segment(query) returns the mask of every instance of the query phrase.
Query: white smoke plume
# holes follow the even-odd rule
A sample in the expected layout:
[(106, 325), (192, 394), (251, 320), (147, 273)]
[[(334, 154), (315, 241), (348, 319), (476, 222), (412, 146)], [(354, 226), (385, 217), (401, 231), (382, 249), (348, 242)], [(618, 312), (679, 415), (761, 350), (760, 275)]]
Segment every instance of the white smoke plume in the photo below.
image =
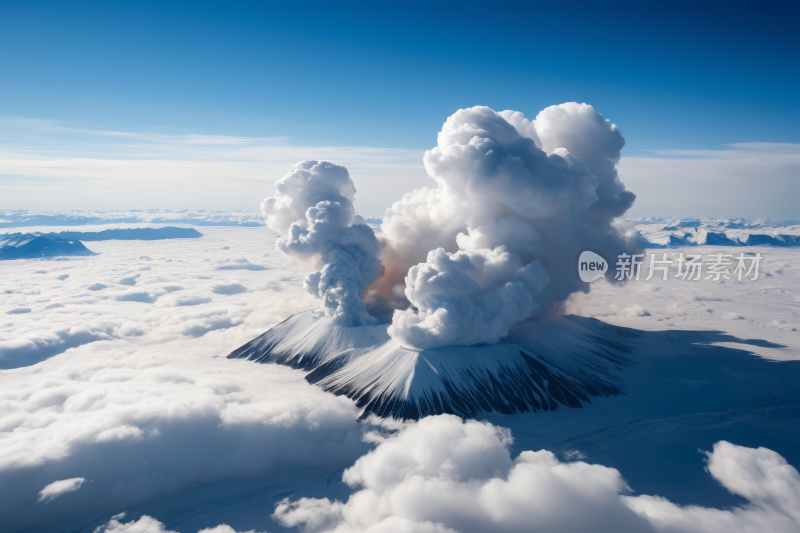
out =
[(589, 289), (574, 273), (578, 255), (587, 248), (608, 259), (623, 251), (638, 251), (639, 236), (619, 219), (636, 199), (619, 180), (616, 169), (624, 139), (617, 128), (587, 104), (567, 103), (545, 109), (532, 121), (515, 111), (496, 112), (486, 106), (461, 109), (448, 118), (438, 136), (438, 145), (423, 156), (426, 170), (437, 183), (436, 188), (420, 188), (406, 195), (388, 210), (382, 225), (381, 242), (358, 218), (352, 204), (356, 190), (345, 168), (328, 162), (302, 161), (276, 184), (278, 194), (263, 201), (262, 211), (270, 227), (282, 233), (275, 246), (289, 256), (315, 259), (324, 266), (306, 277), (304, 285), (310, 294), (322, 299), (322, 308), (337, 326), (360, 326), (392, 321), (388, 334), (403, 344), (421, 349), (498, 342), (517, 323), (553, 309), (575, 292)]
[(537, 259), (524, 266), (519, 256), (509, 253), (504, 245), (491, 249), (466, 250), (451, 254), (440, 248), (430, 252), (426, 262), (412, 267), (407, 275), (405, 294), (418, 310), (395, 311), (394, 320), (389, 329), (390, 334), (416, 347), (425, 348), (452, 345), (470, 345), (487, 342), (494, 343), (506, 336), (511, 326), (528, 318), (539, 307), (534, 298), (550, 280)]
[(263, 200), (261, 209), (269, 227), (283, 234), (276, 242), (276, 248), (287, 255), (322, 262), (322, 268), (305, 277), (304, 286), (309, 293), (322, 300), (321, 307), (334, 324), (351, 327), (377, 324), (378, 320), (369, 314), (361, 297), (363, 291), (381, 275), (383, 270), (379, 257), (380, 245), (373, 231), (356, 215), (353, 202), (356, 189), (346, 168), (326, 161), (302, 161), (276, 183), (277, 195)]
[[(422, 348), (497, 342), (515, 324), (566, 299), (572, 292), (589, 289), (573, 272), (579, 252), (590, 248), (607, 258), (637, 248), (636, 236), (623, 233), (614, 222), (631, 206), (635, 196), (624, 188), (615, 169), (624, 140), (618, 129), (589, 105), (569, 103), (544, 109), (532, 122), (516, 111), (497, 112), (485, 107), (463, 109), (450, 116), (439, 133), (437, 146), (425, 153), (424, 162), (428, 173), (437, 183), (436, 189), (422, 188), (406, 195), (389, 209), (381, 227), (387, 243), (382, 255), (387, 274), (372, 287), (367, 301), (377, 314), (394, 310), (390, 334), (402, 343)], [(486, 276), (486, 265), (491, 264), (493, 275)]]

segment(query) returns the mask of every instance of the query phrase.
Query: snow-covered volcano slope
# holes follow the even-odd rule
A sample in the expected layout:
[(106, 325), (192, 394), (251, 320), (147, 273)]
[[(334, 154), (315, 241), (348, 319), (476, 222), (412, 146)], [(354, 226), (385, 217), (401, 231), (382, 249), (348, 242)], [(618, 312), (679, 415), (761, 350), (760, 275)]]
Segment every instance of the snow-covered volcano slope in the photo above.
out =
[(558, 319), (542, 323), (530, 322), (519, 326), (498, 344), (454, 347), (422, 351), (402, 346), (387, 335), (387, 325), (351, 328), (333, 326), (321, 312), (313, 310), (295, 315), (230, 354), (228, 358), (242, 358), (264, 363), (277, 363), (308, 371), (307, 380), (334, 394), (347, 396), (355, 400), (364, 415), (392, 416), (406, 418), (445, 413), (471, 417), (483, 412), (497, 412), (505, 414), (555, 410), (561, 406), (577, 408), (591, 402), (591, 398), (617, 396), (625, 393), (623, 375), (633, 363), (629, 356), (631, 349), (626, 342), (635, 332), (616, 327), (610, 332), (587, 327), (568, 319)]

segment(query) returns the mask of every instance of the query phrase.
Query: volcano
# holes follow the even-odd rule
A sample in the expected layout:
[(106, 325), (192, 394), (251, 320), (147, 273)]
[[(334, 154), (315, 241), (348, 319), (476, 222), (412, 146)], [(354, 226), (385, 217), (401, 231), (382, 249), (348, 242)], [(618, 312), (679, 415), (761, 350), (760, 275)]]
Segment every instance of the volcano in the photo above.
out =
[(291, 317), (252, 341), (233, 351), (227, 358), (241, 358), (263, 363), (276, 363), (307, 371), (306, 380), (334, 394), (349, 396), (362, 410), (362, 416), (413, 418), (444, 413), (473, 417), (482, 412), (498, 412), (504, 414), (557, 410), (561, 407), (579, 408), (592, 402), (592, 398), (625, 395), (624, 375), (634, 363), (627, 341), (639, 333), (623, 328), (607, 329), (601, 322), (590, 319), (560, 318), (543, 323), (532, 321), (518, 325), (499, 343), (491, 345), (456, 346), (430, 350), (419, 350), (402, 345), (387, 334), (388, 325), (353, 327), (334, 326), (320, 310), (310, 310)]

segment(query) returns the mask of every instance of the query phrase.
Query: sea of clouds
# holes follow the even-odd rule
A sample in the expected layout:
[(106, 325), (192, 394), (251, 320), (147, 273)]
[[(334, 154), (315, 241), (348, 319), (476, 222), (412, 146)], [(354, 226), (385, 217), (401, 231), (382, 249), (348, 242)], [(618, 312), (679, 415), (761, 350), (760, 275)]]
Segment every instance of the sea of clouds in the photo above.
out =
[[(266, 511), (252, 531), (408, 532), (561, 531), (791, 531), (800, 528), (800, 474), (776, 452), (719, 441), (705, 453), (707, 474), (745, 503), (725, 509), (678, 505), (656, 495), (640, 495), (625, 480), (625, 472), (580, 460), (560, 460), (548, 450), (526, 450), (512, 457), (513, 431), (498, 425), (444, 415), (415, 421), (361, 420), (355, 403), (309, 385), (300, 370), (225, 358), (227, 353), (293, 313), (319, 305), (335, 323), (352, 327), (391, 319), (390, 333), (400, 342), (423, 348), (497, 341), (514, 323), (549, 309), (583, 288), (567, 275), (573, 253), (588, 245), (609, 255), (640, 245), (636, 231), (618, 220), (634, 200), (615, 174), (623, 139), (616, 128), (588, 105), (567, 104), (546, 109), (531, 122), (520, 114), (479, 107), (459, 111), (450, 117), (424, 162), (437, 187), (414, 190), (391, 207), (377, 236), (353, 210), (355, 186), (345, 167), (324, 161), (301, 161), (277, 184), (277, 192), (261, 205), (269, 227), (204, 228), (201, 239), (97, 242), (89, 246), (99, 256), (53, 260), (5, 261), (0, 291), (0, 524), (9, 531), (66, 531), (105, 516), (94, 532), (163, 533), (170, 528), (152, 516), (125, 517), (127, 508), (193, 487), (225, 481), (262, 479), (311, 468), (341, 469), (351, 495), (339, 501), (297, 492)], [(234, 529), (221, 524), (204, 532), (232, 533)]]
[[(350, 399), (327, 394), (305, 382), (302, 371), (223, 358), (232, 349), (298, 309), (315, 306), (315, 300), (301, 289), (295, 263), (265, 249), (276, 235), (267, 228), (207, 228), (205, 237), (178, 241), (114, 241), (91, 243), (102, 255), (64, 260), (22, 260), (6, 262), (2, 290), (11, 291), (2, 306), (5, 365), (18, 367), (0, 372), (0, 520), (8, 531), (59, 531), (189, 487), (233, 479), (268, 478), (271, 474), (322, 465), (332, 470), (350, 466), (344, 477), (354, 494), (339, 503), (300, 494), (266, 511), (255, 531), (441, 531), (520, 531), (530, 527), (531, 519), (555, 531), (607, 524), (609, 530), (634, 531), (786, 531), (797, 527), (800, 487), (797, 471), (774, 452), (720, 443), (708, 454), (708, 472), (726, 488), (748, 500), (748, 504), (727, 510), (680, 506), (658, 497), (632, 494), (624, 481), (624, 472), (580, 461), (560, 461), (547, 451), (531, 450), (512, 458), (508, 449), (513, 436), (507, 428), (446, 416), (425, 418), (419, 422), (358, 421), (359, 411)], [(154, 517), (109, 518), (99, 531), (160, 533), (170, 529)], [(104, 332), (93, 336), (61, 334), (72, 331)], [(219, 268), (256, 264), (264, 270)], [(123, 297), (136, 292), (149, 295), (134, 301)], [(31, 312), (8, 314), (22, 307)]]
[[(680, 506), (658, 496), (636, 495), (618, 470), (581, 461), (562, 462), (546, 450), (523, 452), (513, 459), (507, 449), (513, 437), (508, 429), (474, 421), (464, 421), (450, 415), (442, 415), (403, 425), (372, 420), (377, 429), (364, 434), (364, 440), (378, 445), (344, 472), (343, 481), (357, 490), (345, 501), (312, 498), (286, 499), (278, 504), (272, 516), (276, 524), (306, 532), (403, 532), (436, 533), (525, 532), (534, 528), (556, 532), (586, 531), (613, 532), (788, 532), (800, 526), (800, 474), (779, 455), (765, 448), (748, 448), (721, 441), (705, 454), (707, 472), (724, 487), (747, 500), (746, 504), (723, 510), (690, 505)], [(96, 530), (100, 532), (162, 533), (168, 530), (161, 522), (147, 515), (127, 522), (121, 512)], [(201, 532), (230, 533), (234, 529), (221, 525)], [(270, 524), (263, 524), (258, 530), (270, 531)]]

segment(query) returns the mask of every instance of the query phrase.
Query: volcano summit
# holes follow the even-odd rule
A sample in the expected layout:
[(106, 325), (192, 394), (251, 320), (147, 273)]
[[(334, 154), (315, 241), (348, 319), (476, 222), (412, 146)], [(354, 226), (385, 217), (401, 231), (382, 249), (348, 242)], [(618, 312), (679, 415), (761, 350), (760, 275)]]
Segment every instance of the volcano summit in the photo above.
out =
[(625, 394), (622, 376), (632, 364), (624, 330), (614, 335), (603, 334), (569, 319), (557, 319), (544, 324), (532, 321), (513, 329), (507, 337), (492, 345), (457, 346), (428, 350), (420, 350), (404, 346), (389, 337), (386, 325), (351, 327), (336, 326), (317, 309), (295, 315), (264, 334), (231, 353), (228, 358), (243, 358), (262, 363), (277, 363), (308, 371), (306, 379), (335, 394), (344, 394), (356, 401), (364, 416), (368, 414), (406, 418), (446, 413), (472, 417), (479, 413), (496, 411), (503, 414), (555, 410), (562, 406), (577, 408), (591, 402), (591, 397), (605, 397)]
[(308, 371), (307, 379), (328, 391), (353, 397), (364, 413), (407, 418), (442, 413), (472, 416), (482, 412), (514, 413), (583, 406), (593, 398), (624, 395), (622, 375), (632, 364), (625, 336), (601, 334), (595, 328), (560, 316), (562, 303), (572, 292), (590, 290), (575, 272), (574, 260), (588, 247), (606, 257), (638, 250), (644, 239), (620, 218), (636, 199), (618, 179), (616, 167), (624, 141), (618, 129), (587, 104), (568, 103), (544, 109), (532, 122), (516, 111), (496, 112), (486, 107), (463, 108), (448, 118), (439, 134), (437, 146), (424, 154), (425, 168), (438, 186), (409, 192), (388, 210), (377, 235), (354, 210), (355, 186), (346, 168), (326, 161), (301, 161), (276, 184), (276, 195), (263, 200), (262, 211), (269, 226), (280, 234), (275, 248), (316, 268), (303, 280), (307, 291), (322, 301), (319, 310), (297, 314), (228, 356), (283, 364)]

